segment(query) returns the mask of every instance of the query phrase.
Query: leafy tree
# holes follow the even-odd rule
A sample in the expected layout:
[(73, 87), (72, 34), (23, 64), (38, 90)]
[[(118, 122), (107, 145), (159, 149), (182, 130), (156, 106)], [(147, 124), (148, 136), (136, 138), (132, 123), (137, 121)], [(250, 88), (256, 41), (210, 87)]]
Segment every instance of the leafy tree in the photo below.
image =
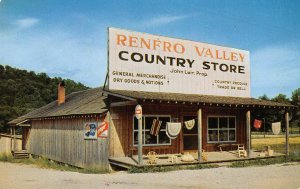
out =
[(291, 96), (292, 102), (292, 104), (296, 106), (297, 106), (297, 108), (293, 113), (293, 118), (295, 125), (297, 125), (299, 128), (300, 131), (300, 88), (297, 89), (292, 92), (292, 98)]
[(276, 97), (272, 98), (272, 101), (283, 103), (290, 103), (290, 102), (289, 98), (285, 97), (287, 96), (283, 94), (278, 94)]
[(263, 95), (258, 97), (259, 99), (264, 100), (271, 100), (266, 96), (268, 95), (264, 94)]
[[(23, 70), (6, 66), (0, 65), (0, 132), (6, 132), (8, 127), (7, 122), (15, 118), (25, 114), (33, 110), (53, 101), (57, 99), (57, 91), (58, 83), (63, 79), (59, 77), (51, 78), (45, 73), (36, 73), (32, 71)], [(66, 94), (69, 94), (73, 92), (87, 89), (89, 88), (81, 84), (69, 79), (65, 79), (66, 87)]]
[(297, 89), (292, 92), (292, 98), (291, 96), (292, 101), (292, 105), (293, 104), (297, 106), (300, 106), (300, 88)]

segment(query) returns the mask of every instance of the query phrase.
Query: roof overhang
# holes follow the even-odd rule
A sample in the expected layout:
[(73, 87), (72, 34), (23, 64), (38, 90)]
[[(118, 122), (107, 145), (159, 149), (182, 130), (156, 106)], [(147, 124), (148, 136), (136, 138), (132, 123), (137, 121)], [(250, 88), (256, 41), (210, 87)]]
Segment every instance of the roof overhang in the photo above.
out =
[(108, 91), (103, 89), (103, 92), (104, 94), (113, 96), (124, 99), (131, 101), (137, 101), (137, 98), (132, 97), (121, 94), (119, 94), (113, 91)]
[(184, 104), (204, 106), (211, 106), (228, 107), (251, 108), (279, 109), (284, 110), (296, 109), (298, 107), (288, 104), (280, 103), (271, 101), (261, 100), (253, 98), (235, 97), (216, 96), (200, 95), (188, 94), (168, 93), (150, 92), (136, 91), (114, 90), (103, 90), (104, 93), (112, 96), (141, 103), (149, 102), (152, 103), (165, 103)]
[(25, 127), (29, 127), (32, 125), (30, 124), (28, 119), (26, 119), (20, 122), (15, 124), (15, 126)]

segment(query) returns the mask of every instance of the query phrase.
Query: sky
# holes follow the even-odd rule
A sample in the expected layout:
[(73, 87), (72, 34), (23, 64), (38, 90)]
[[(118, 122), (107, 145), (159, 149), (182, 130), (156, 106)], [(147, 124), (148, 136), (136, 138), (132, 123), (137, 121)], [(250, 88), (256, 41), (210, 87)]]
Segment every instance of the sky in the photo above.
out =
[(229, 1), (173, 0), (168, 1), (162, 0), (126, 0), (122, 1), (110, 0), (63, 0), (0, 0), (0, 64), (40, 72), (44, 72), (53, 77), (69, 78), (82, 83), (90, 87), (96, 87), (104, 84), (107, 68), (107, 26), (177, 38), (186, 39), (242, 49), (250, 51), (251, 81), (251, 97), (258, 97), (264, 94), (271, 98), (281, 93), (290, 98), (292, 91), (300, 87), (300, 1), (295, 0), (285, 1), (281, 0), (275, 1), (266, 1), (258, 0), (254, 1), (234, 0)]

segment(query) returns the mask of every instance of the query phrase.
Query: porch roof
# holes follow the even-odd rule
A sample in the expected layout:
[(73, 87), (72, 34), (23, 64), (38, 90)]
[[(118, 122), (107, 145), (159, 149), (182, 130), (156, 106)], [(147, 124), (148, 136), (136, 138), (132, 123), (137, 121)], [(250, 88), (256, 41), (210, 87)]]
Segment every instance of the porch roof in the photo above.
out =
[(253, 98), (235, 97), (220, 96), (204, 95), (189, 94), (173, 93), (149, 92), (138, 91), (118, 90), (111, 90), (103, 89), (104, 93), (129, 100), (142, 101), (146, 101), (155, 102), (153, 101), (162, 102), (172, 102), (184, 104), (186, 103), (202, 105), (210, 105), (225, 106), (248, 107), (260, 107), (276, 109), (292, 109), (297, 108), (290, 104), (281, 103), (272, 101), (262, 100)]
[(75, 115), (74, 116), (82, 115), (97, 114), (104, 114), (107, 110), (106, 105), (104, 101), (106, 97), (102, 95), (102, 88), (93, 88), (95, 89), (90, 89), (82, 91), (72, 93), (66, 96), (65, 104), (58, 105), (57, 100), (50, 103), (40, 108), (34, 110), (9, 122), (10, 125), (17, 125), (21, 123), (29, 121), (33, 119), (54, 117), (67, 116)]

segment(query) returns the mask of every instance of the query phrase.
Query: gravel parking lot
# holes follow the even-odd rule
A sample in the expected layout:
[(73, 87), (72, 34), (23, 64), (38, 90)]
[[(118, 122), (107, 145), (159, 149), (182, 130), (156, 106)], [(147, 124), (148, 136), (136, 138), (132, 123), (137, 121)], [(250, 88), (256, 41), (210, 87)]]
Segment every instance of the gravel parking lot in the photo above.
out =
[(15, 189), (56, 188), (69, 189), (80, 188), (140, 188), (189, 188), (212, 189), (220, 188), (225, 189), (243, 188), (244, 189), (263, 188), (282, 189), (280, 188), (300, 189), (300, 163), (272, 165), (261, 167), (231, 168), (223, 167), (210, 169), (196, 170), (185, 170), (160, 173), (153, 173), (131, 174), (124, 172), (119, 172), (108, 174), (85, 174), (74, 172), (65, 172), (61, 171), (37, 168), (33, 166), (0, 162), (0, 189)]

